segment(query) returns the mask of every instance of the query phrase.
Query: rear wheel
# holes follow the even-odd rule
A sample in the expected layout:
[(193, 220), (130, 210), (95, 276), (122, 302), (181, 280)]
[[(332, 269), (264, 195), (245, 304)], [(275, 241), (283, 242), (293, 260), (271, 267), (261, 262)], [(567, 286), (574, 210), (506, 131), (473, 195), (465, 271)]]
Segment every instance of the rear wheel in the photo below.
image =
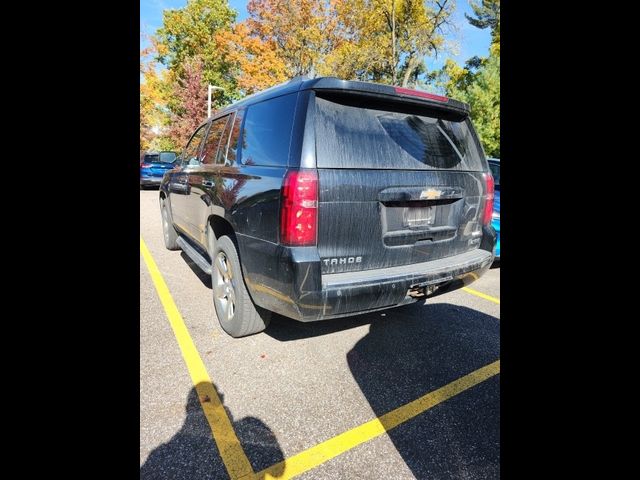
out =
[(249, 335), (263, 331), (269, 324), (272, 313), (255, 305), (251, 299), (244, 283), (237, 251), (235, 244), (228, 236), (222, 236), (215, 243), (212, 258), (212, 283), (215, 311), (222, 329), (231, 336), (236, 338)]
[(177, 243), (178, 235), (173, 226), (169, 215), (168, 208), (165, 204), (165, 200), (161, 200), (161, 212), (162, 220), (163, 236), (166, 248), (169, 250), (179, 250), (179, 247)]

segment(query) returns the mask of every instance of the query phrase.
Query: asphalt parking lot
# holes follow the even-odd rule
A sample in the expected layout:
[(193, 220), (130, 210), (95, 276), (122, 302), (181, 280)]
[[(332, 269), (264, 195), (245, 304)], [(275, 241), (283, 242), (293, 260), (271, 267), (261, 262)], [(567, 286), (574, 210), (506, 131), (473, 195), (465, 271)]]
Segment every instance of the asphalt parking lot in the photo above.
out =
[(296, 478), (306, 479), (415, 478), (444, 479), (494, 479), (500, 477), (500, 374), (500, 268), (493, 268), (467, 290), (460, 290), (400, 308), (328, 322), (304, 324), (276, 317), (264, 333), (240, 339), (229, 338), (221, 329), (215, 317), (210, 282), (185, 254), (164, 249), (157, 190), (140, 191), (140, 470), (142, 479)]

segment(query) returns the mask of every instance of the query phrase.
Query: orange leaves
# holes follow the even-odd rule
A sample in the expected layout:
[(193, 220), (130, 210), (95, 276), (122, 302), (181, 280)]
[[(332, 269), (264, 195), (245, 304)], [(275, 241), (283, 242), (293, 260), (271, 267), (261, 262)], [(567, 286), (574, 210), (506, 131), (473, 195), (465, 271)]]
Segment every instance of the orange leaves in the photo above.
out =
[(273, 44), (277, 51), (278, 56), (284, 61), (287, 76), (291, 77), (315, 72), (319, 63), (330, 46), (330, 37), (329, 33), (331, 16), (328, 3), (316, 0), (251, 0), (247, 7), (250, 17), (246, 22), (253, 35), (268, 43)]
[(390, 84), (394, 78), (406, 85), (423, 70), (423, 59), (442, 49), (444, 39), (441, 31), (447, 26), (453, 6), (452, 0), (310, 0), (250, 0), (247, 6), (250, 18), (215, 36), (215, 43), (221, 46), (226, 61), (230, 66), (230, 72), (242, 94), (252, 93), (299, 75), (332, 75), (347, 79), (372, 80)]
[(236, 67), (238, 87), (247, 95), (264, 89), (279, 83), (287, 79), (286, 68), (283, 60), (277, 53), (274, 42), (263, 40), (256, 35), (252, 33), (247, 23), (243, 22), (235, 26), (233, 30), (220, 33), (216, 37), (216, 41), (224, 51), (226, 60)]

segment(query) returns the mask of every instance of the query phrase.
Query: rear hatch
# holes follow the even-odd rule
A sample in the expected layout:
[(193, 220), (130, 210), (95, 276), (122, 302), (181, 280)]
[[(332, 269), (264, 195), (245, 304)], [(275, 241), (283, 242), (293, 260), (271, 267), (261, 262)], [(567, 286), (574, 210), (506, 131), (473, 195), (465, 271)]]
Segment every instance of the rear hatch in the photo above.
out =
[(319, 186), (318, 247), (324, 274), (394, 267), (435, 260), (464, 253), (479, 247), (482, 234), (482, 216), (484, 203), (486, 162), (472, 125), (464, 111), (407, 102), (400, 97), (393, 99), (349, 93), (317, 91), (313, 104)]

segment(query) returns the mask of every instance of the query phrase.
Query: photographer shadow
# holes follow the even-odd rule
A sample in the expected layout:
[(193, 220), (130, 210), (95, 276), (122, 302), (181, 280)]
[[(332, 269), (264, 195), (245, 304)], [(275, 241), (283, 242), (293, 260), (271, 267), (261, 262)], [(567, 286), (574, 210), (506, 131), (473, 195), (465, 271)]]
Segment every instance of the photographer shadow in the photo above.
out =
[[(228, 478), (228, 474), (212, 435), (212, 431), (203, 411), (201, 401), (213, 401), (208, 398), (200, 398), (196, 388), (191, 388), (185, 405), (186, 419), (180, 430), (167, 442), (154, 449), (140, 468), (140, 480), (176, 479), (189, 480), (193, 479), (208, 480)], [(255, 472), (283, 461), (283, 453), (275, 436), (268, 426), (255, 417), (246, 417), (239, 420), (234, 420), (228, 408), (224, 407), (243, 449)], [(221, 403), (224, 405), (224, 396), (218, 392)], [(283, 472), (271, 472), (274, 476), (278, 476)], [(207, 384), (198, 384), (198, 390), (203, 391), (200, 387)]]

